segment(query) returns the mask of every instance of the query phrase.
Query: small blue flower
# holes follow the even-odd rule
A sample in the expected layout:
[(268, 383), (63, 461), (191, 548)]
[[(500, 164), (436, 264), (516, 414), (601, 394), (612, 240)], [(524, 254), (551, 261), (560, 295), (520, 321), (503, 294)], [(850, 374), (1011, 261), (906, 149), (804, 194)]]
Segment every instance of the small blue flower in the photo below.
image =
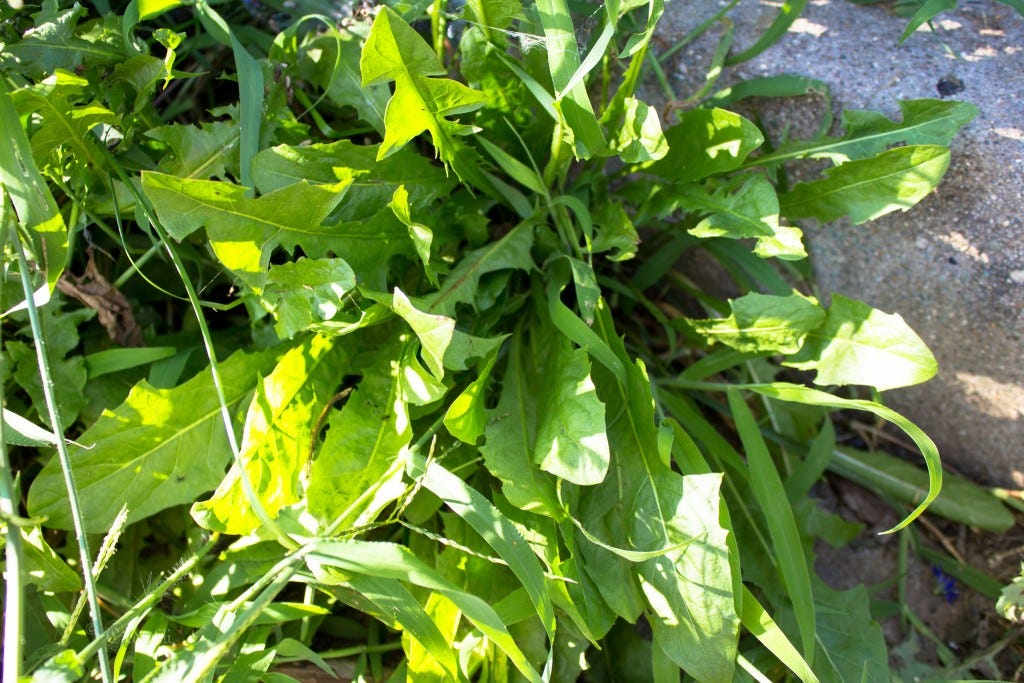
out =
[(932, 565), (931, 569), (948, 604), (953, 604), (959, 596), (959, 591), (954, 578), (948, 575), (936, 565)]

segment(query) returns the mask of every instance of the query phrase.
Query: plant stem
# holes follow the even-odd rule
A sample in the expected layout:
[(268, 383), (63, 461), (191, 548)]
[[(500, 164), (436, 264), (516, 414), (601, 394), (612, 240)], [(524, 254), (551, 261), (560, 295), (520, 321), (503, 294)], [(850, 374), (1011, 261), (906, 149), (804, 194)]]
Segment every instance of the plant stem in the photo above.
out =
[[(90, 609), (95, 637), (101, 637), (104, 632), (90, 556), (77, 488), (74, 481), (70, 458), (55, 395), (55, 390), (46, 350), (46, 342), (34, 297), (34, 289), (30, 279), (28, 262), (20, 239), (14, 239), (13, 244), (18, 257), (19, 267), (37, 358), (43, 392), (51, 428), (55, 437), (58, 457), (63, 475), (79, 552), (86, 594)], [(98, 652), (101, 673), (103, 681), (113, 681), (109, 659), (105, 648)]]
[[(17, 683), (20, 674), (23, 615), (22, 591), (24, 580), (21, 529), (15, 522), (18, 510), (18, 497), (15, 490), (13, 474), (7, 452), (4, 421), (0, 419), (0, 519), (6, 523), (5, 570), (6, 584), (3, 623), (3, 657), (2, 678), (3, 683)], [(7, 231), (6, 196), (0, 192), (0, 212), (4, 213), (0, 221), (0, 244), (12, 231)], [(0, 407), (4, 406), (3, 384), (0, 382)], [(0, 365), (6, 362), (6, 356), (1, 356)], [(0, 290), (4, 282), (0, 278)]]

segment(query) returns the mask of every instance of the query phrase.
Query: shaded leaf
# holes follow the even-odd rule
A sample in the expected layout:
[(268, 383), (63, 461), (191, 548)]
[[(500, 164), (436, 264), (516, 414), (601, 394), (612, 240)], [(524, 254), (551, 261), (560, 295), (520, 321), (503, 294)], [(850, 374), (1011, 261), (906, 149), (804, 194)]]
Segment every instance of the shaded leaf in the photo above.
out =
[(323, 444), (318, 450), (310, 471), (310, 481), (306, 494), (309, 511), (325, 524), (334, 524), (336, 528), (344, 529), (372, 520), (382, 507), (401, 495), (405, 488), (402, 479), (412, 434), (407, 407), (401, 396), (401, 381), (396, 361), (401, 350), (390, 345), (373, 358), (365, 368), (353, 367), (350, 371), (362, 371), (362, 379), (341, 410), (332, 411), (328, 419), (328, 432)]
[(669, 145), (662, 130), (661, 123), (656, 109), (641, 101), (628, 96), (624, 102), (624, 113), (625, 119), (615, 138), (609, 141), (610, 146), (625, 163), (638, 163), (662, 159), (669, 151)]
[(163, 173), (184, 178), (209, 179), (213, 178), (226, 179), (229, 169), (238, 169), (238, 156), (239, 134), (238, 124), (233, 121), (213, 121), (198, 125), (172, 124), (151, 129), (145, 136), (165, 143), (169, 149), (161, 157), (157, 167)]
[(354, 289), (356, 284), (355, 274), (347, 263), (340, 259), (314, 259), (300, 258), (296, 261), (270, 267), (262, 295), (262, 303), (274, 316), (277, 321), (275, 329), (280, 338), (287, 339), (317, 323), (332, 320), (344, 308), (344, 297)]
[(357, 221), (373, 216), (389, 202), (399, 187), (404, 187), (408, 193), (408, 202), (411, 210), (421, 210), (432, 200), (447, 196), (453, 185), (453, 179), (448, 177), (443, 170), (428, 159), (409, 150), (400, 150), (381, 160), (377, 160), (379, 145), (356, 145), (347, 139), (335, 142), (298, 146), (279, 145), (260, 151), (253, 160), (253, 178), (260, 193), (267, 193), (304, 181), (314, 184), (334, 185), (339, 181), (338, 169), (349, 169), (353, 179), (342, 204), (337, 207), (334, 215), (344, 221)]
[(245, 188), (226, 182), (184, 179), (156, 172), (145, 172), (142, 176), (142, 186), (166, 229), (175, 239), (182, 240), (200, 227), (205, 227), (215, 253), (222, 263), (251, 285), (261, 284), (273, 250), (279, 246), (287, 248), (301, 247), (306, 255), (313, 258), (323, 257), (339, 247), (337, 232), (322, 223), (343, 198), (352, 179), (342, 180), (333, 185), (294, 184), (254, 199), (245, 196)]
[(916, 145), (925, 144), (948, 145), (957, 132), (977, 115), (978, 109), (970, 103), (932, 99), (900, 100), (902, 120), (897, 122), (878, 112), (859, 110), (843, 110), (842, 125), (845, 132), (841, 138), (826, 138), (821, 140), (799, 141), (784, 144), (771, 153), (757, 159), (755, 163), (768, 164), (796, 158), (827, 158), (837, 165), (853, 160), (868, 158), (884, 151), (889, 147), (898, 144)]
[(598, 397), (590, 372), (590, 364), (587, 352), (583, 349), (572, 349), (567, 341), (554, 344), (543, 368), (543, 392), (537, 397), (539, 418), (533, 459), (542, 470), (577, 485), (593, 485), (602, 482), (608, 470), (610, 457), (608, 441), (605, 431), (605, 407)]

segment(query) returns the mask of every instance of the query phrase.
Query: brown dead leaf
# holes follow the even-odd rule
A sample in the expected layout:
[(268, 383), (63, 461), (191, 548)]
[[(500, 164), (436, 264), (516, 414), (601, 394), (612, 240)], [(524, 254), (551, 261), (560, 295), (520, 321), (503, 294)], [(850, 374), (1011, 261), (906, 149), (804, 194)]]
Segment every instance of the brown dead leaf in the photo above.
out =
[(57, 283), (57, 287), (61, 292), (78, 300), (90, 308), (96, 310), (98, 319), (107, 331), (111, 339), (122, 346), (137, 347), (145, 345), (141, 329), (136, 322), (127, 299), (97, 270), (91, 247), (87, 252), (88, 259), (85, 271), (80, 277), (65, 272)]

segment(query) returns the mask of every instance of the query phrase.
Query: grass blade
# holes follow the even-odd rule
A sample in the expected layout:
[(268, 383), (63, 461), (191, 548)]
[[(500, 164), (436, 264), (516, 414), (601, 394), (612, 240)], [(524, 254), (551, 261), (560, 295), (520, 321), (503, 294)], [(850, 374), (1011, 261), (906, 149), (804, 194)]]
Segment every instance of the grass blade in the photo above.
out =
[(805, 683), (818, 683), (818, 678), (784, 633), (750, 591), (744, 586), (742, 600), (741, 621), (745, 629), (757, 638), (764, 646)]
[(812, 663), (815, 650), (815, 613), (808, 566), (795, 519), (779, 475), (753, 415), (738, 389), (730, 389), (728, 393), (729, 404), (746, 454), (751, 474), (750, 481), (754, 496), (765, 515), (781, 574), (792, 603), (801, 637), (805, 659)]

